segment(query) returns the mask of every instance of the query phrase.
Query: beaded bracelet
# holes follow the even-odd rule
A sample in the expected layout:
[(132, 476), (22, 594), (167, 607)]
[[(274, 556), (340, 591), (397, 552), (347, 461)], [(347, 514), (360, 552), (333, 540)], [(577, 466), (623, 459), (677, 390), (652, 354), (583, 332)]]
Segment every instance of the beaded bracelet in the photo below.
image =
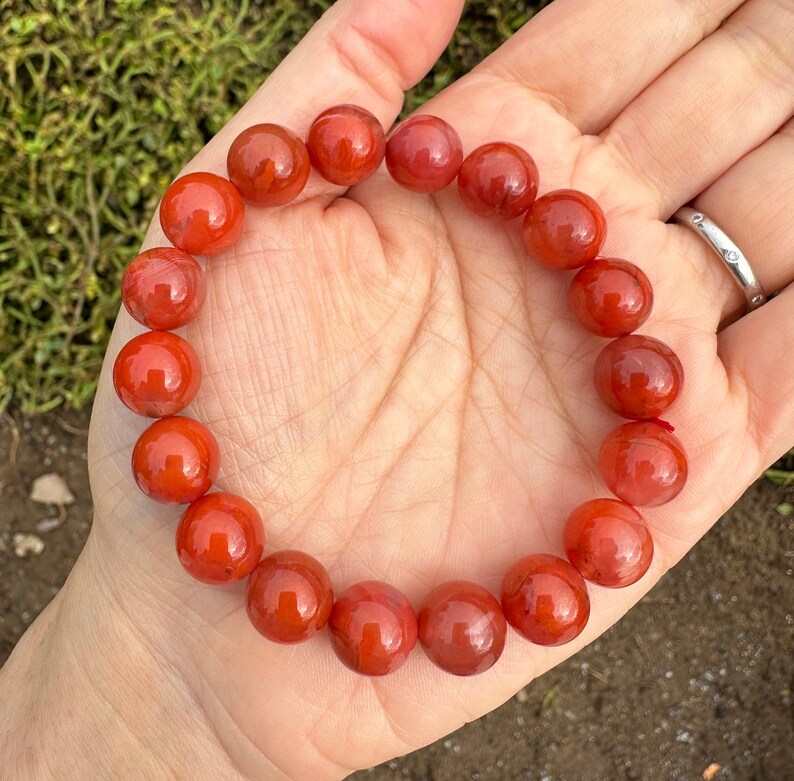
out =
[[(637, 266), (624, 260), (597, 256), (606, 236), (606, 220), (598, 204), (589, 195), (569, 189), (550, 192), (537, 199), (538, 170), (529, 154), (514, 144), (498, 142), (481, 145), (464, 159), (460, 137), (447, 122), (432, 115), (413, 116), (397, 126), (387, 140), (378, 119), (361, 107), (342, 105), (325, 110), (312, 124), (305, 142), (280, 125), (262, 124), (245, 129), (233, 142), (227, 156), (228, 179), (209, 173), (191, 173), (172, 182), (160, 205), (161, 226), (174, 247), (150, 249), (135, 257), (123, 275), (122, 299), (131, 316), (150, 330), (128, 341), (114, 362), (113, 381), (120, 400), (134, 412), (157, 420), (140, 435), (132, 454), (132, 474), (144, 494), (161, 503), (187, 504), (176, 531), (176, 553), (187, 572), (203, 583), (220, 584), (248, 577), (247, 608), (252, 625), (268, 639), (282, 643), (301, 643), (328, 624), (336, 653), (346, 666), (365, 675), (383, 675), (401, 666), (419, 639), (431, 661), (454, 675), (471, 675), (491, 668), (503, 651), (507, 623), (533, 644), (560, 645), (580, 634), (591, 612), (586, 581), (610, 588), (634, 584), (649, 568), (653, 554), (652, 536), (636, 506), (656, 506), (676, 497), (688, 476), (686, 455), (671, 426), (659, 418), (680, 395), (684, 372), (676, 354), (660, 340), (632, 333), (648, 319), (654, 298), (649, 280)], [(356, 582), (335, 599), (329, 574), (315, 558), (298, 550), (279, 550), (263, 558), (265, 532), (258, 510), (242, 496), (222, 491), (208, 493), (220, 470), (220, 452), (215, 438), (201, 422), (178, 414), (197, 396), (201, 375), (200, 359), (187, 341), (172, 332), (195, 318), (207, 293), (204, 272), (192, 255), (212, 256), (231, 248), (244, 230), (245, 200), (258, 206), (276, 207), (294, 200), (305, 187), (312, 167), (330, 183), (351, 187), (378, 170), (383, 158), (394, 181), (418, 193), (434, 193), (456, 181), (460, 198), (474, 214), (505, 222), (523, 215), (523, 242), (533, 260), (558, 270), (579, 268), (570, 285), (569, 305), (588, 332), (612, 339), (596, 357), (593, 382), (606, 405), (629, 421), (608, 433), (599, 450), (598, 466), (606, 486), (616, 497), (590, 500), (571, 511), (562, 537), (568, 560), (542, 552), (522, 557), (504, 576), (500, 602), (482, 586), (468, 581), (450, 581), (432, 589), (417, 614), (401, 591), (381, 581)]]

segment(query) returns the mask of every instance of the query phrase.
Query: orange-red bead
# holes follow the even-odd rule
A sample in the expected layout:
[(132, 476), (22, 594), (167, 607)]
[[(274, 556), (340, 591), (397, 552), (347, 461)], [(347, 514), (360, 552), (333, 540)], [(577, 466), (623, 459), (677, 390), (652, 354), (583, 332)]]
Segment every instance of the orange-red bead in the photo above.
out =
[(606, 236), (606, 220), (602, 210), (593, 198), (576, 190), (565, 189), (550, 192), (535, 201), (527, 212), (523, 224), (523, 239), (530, 256), (542, 264), (556, 269), (569, 269), (584, 265), (598, 255)]
[(442, 669), (455, 675), (466, 676), (481, 673), (493, 666), (501, 655), (504, 647), (506, 631), (506, 622), (498, 601), (480, 585), (465, 581), (452, 581), (439, 585), (426, 597), (418, 615), (418, 626), (419, 638), (429, 658)]
[(190, 504), (181, 517), (176, 534), (176, 549), (180, 561), (189, 574), (201, 582), (212, 584), (221, 584), (247, 577), (253, 570), (261, 558), (263, 552), (265, 537), (262, 519), (252, 504), (240, 496), (225, 492), (217, 492), (205, 495)]
[(633, 419), (650, 419), (657, 418), (674, 403), (681, 391), (684, 377), (682, 365), (675, 353), (664, 342), (637, 333), (616, 339), (605, 346), (596, 358), (594, 373), (594, 381), (596, 389), (603, 401), (612, 409), (623, 417)]
[(166, 331), (151, 331), (135, 337), (122, 347), (114, 363), (113, 376), (114, 387), (121, 401), (131, 410), (141, 415), (151, 417), (163, 417), (174, 415), (184, 409), (195, 397), (200, 387), (201, 368), (198, 356), (189, 343), (177, 335)]
[(298, 196), (306, 184), (310, 171), (310, 164), (308, 152), (303, 141), (287, 129), (275, 124), (264, 123), (247, 128), (233, 141), (227, 156), (227, 168), (230, 180), (245, 199), (259, 206), (278, 206), (288, 203)]
[(459, 136), (452, 126), (443, 119), (430, 115), (418, 115), (407, 119), (396, 127), (389, 136), (386, 147), (386, 164), (393, 179), (404, 187), (414, 192), (431, 193), (443, 189), (455, 179), (463, 162), (462, 144)]
[(569, 561), (585, 579), (606, 587), (625, 587), (638, 581), (647, 571), (652, 561), (654, 548), (652, 537), (639, 512), (628, 504), (614, 499), (595, 499), (584, 503), (575, 509), (568, 518), (563, 535), (563, 542)]
[(379, 581), (364, 581), (351, 586), (337, 598), (331, 613), (329, 624), (335, 652), (346, 666), (359, 673), (372, 676), (384, 675), (397, 669), (406, 661), (417, 640), (417, 622), (415, 614), (407, 598), (393, 586)]
[(245, 209), (243, 201), (237, 190), (228, 180), (211, 173), (198, 172), (185, 175), (174, 181), (164, 195), (159, 212), (162, 229), (170, 241), (177, 247), (193, 255), (216, 255), (232, 247), (238, 239), (244, 227)]
[(177, 248), (160, 247), (141, 252), (129, 265), (122, 276), (121, 295), (126, 309), (133, 318), (146, 327), (155, 330), (172, 330), (182, 327), (194, 319), (203, 304), (206, 294), (206, 283), (204, 273), (194, 258)]
[(264, 636), (270, 640), (282, 643), (296, 643), (306, 640), (327, 624), (333, 604), (333, 591), (328, 573), (318, 560), (298, 550), (281, 550), (262, 559), (250, 575), (247, 592), (247, 611), (253, 626)]
[(315, 119), (308, 133), (306, 144), (312, 164), (325, 179), (336, 185), (350, 186), (361, 182), (373, 174), (381, 164), (385, 151), (385, 134), (380, 122), (369, 111), (357, 106), (346, 104), (327, 109)]
[(588, 263), (578, 271), (571, 283), (569, 294), (569, 304), (572, 311), (582, 325), (590, 332), (600, 336), (611, 338), (627, 335), (641, 326), (649, 317), (653, 304), (653, 291), (647, 276), (635, 265), (627, 261), (613, 258), (598, 258)]
[(600, 472), (608, 488), (620, 499), (634, 506), (655, 506), (668, 502), (680, 493), (686, 482), (688, 470), (686, 455), (679, 439), (664, 426), (652, 421), (637, 421), (624, 424), (613, 430), (605, 439), (600, 448), (598, 460)]
[(193, 502), (209, 490), (218, 474), (220, 465), (220, 452), (215, 438), (206, 426), (194, 419), (180, 416), (172, 416), (154, 422), (142, 433), (133, 449), (132, 460), (133, 475), (141, 490), (152, 499), (165, 503), (187, 504)]
[(504, 142), (494, 142), (479, 147), (466, 157), (458, 173), (458, 189), (461, 200), (471, 211), (480, 216), (505, 220), (516, 218), (527, 210), (536, 198), (538, 186), (538, 169), (531, 156), (517, 145)]
[(579, 635), (587, 623), (590, 612), (590, 604), (585, 582), (580, 574), (568, 561), (550, 554), (532, 554), (521, 559), (512, 566), (503, 580), (501, 601), (504, 615), (510, 625), (527, 639), (536, 644), (551, 646), (567, 643)]

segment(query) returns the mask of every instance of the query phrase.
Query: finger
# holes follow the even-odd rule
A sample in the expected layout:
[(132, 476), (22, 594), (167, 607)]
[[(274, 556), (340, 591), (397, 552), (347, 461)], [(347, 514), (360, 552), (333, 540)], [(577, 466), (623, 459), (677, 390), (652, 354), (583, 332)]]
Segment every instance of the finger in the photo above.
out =
[[(794, 198), (794, 120), (764, 144), (743, 158), (695, 200), (694, 207), (705, 214), (724, 230), (744, 253), (769, 295), (794, 281), (794, 226), (790, 214)], [(688, 245), (682, 251), (682, 256), (692, 258), (702, 270), (704, 290), (713, 290), (709, 298), (723, 303), (721, 311), (714, 311), (715, 324), (733, 321), (745, 310), (745, 298), (727, 267), (716, 256), (690, 229), (681, 227), (681, 240)]]
[(745, 451), (755, 457), (753, 468), (756, 475), (794, 446), (794, 363), (789, 359), (794, 352), (794, 287), (789, 287), (764, 306), (742, 318), (722, 332), (719, 337), (719, 351), (728, 374), (733, 392), (742, 411), (746, 411), (748, 446)]
[(791, 117), (794, 109), (794, 0), (749, 0), (718, 30), (675, 64), (621, 113), (603, 137), (605, 153), (644, 184), (658, 203), (658, 213), (665, 218), (704, 189), (737, 160), (764, 141)]
[(585, 133), (599, 133), (627, 104), (672, 63), (713, 31), (744, 0), (706, 0), (671, 4), (668, 0), (622, 0), (606, 3), (595, 0), (555, 0), (473, 72), (517, 83), (551, 105)]
[[(226, 153), (232, 141), (243, 129), (260, 122), (280, 123), (304, 138), (311, 123), (323, 109), (341, 103), (358, 104), (372, 112), (387, 129), (402, 108), (404, 92), (415, 84), (428, 72), (451, 38), (461, 12), (463, 0), (338, 0), (240, 110), (184, 170), (208, 170), (224, 175)], [(342, 188), (331, 185), (314, 173), (302, 197), (309, 197), (324, 192), (338, 193)]]

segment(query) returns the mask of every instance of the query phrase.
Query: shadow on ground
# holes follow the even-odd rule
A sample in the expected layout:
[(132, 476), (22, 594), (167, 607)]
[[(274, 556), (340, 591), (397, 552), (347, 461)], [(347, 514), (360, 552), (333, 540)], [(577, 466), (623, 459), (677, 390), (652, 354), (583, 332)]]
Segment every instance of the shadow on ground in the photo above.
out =
[[(357, 781), (453, 781), (497, 779), (504, 781), (621, 781), (625, 779), (738, 781), (780, 781), (794, 777), (794, 714), (791, 695), (794, 636), (794, 553), (791, 549), (794, 515), (786, 503), (794, 503), (794, 490), (759, 481), (688, 557), (616, 627), (566, 663), (542, 676), (496, 711), (423, 750), (354, 776)], [(50, 414), (33, 418), (7, 416), (0, 420), (0, 665), (28, 626), (62, 585), (90, 530), (91, 508), (85, 457), (88, 412)], [(28, 499), (33, 479), (50, 471), (62, 475), (75, 497), (59, 526), (57, 509)], [(20, 557), (21, 550), (19, 534), (35, 534), (43, 543), (43, 550)]]

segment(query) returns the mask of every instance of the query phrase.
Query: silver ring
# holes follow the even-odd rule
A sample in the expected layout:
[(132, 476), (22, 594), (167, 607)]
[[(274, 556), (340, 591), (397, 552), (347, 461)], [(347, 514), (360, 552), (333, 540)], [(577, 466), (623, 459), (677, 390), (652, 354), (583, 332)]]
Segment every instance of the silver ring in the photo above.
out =
[(695, 231), (725, 263), (741, 290), (746, 300), (746, 312), (753, 311), (764, 304), (767, 298), (760, 281), (745, 256), (733, 241), (711, 220), (704, 214), (689, 207), (681, 207), (673, 216), (674, 221)]

